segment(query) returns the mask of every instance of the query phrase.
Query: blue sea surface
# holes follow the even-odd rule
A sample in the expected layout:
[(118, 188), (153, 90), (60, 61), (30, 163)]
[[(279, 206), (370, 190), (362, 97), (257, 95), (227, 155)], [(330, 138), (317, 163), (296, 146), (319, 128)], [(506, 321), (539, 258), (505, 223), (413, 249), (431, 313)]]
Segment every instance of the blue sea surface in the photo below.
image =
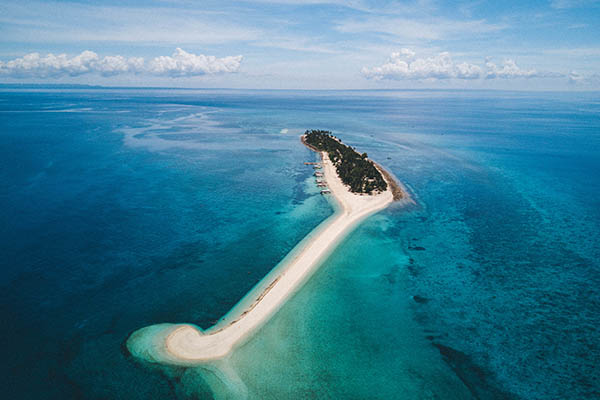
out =
[(225, 314), (311, 230), (334, 212), (329, 202), (318, 192), (306, 162), (316, 157), (299, 143), (299, 135), (308, 128), (328, 129), (387, 168), (406, 184), (417, 204), (407, 208), (393, 206), (366, 221), (339, 246), (313, 277), (252, 339), (234, 352), (228, 362), (243, 383), (248, 398), (388, 398), (577, 399), (600, 397), (598, 367), (600, 358), (600, 94), (481, 91), (279, 91), (117, 89), (1, 89), (0, 100), (0, 307), (3, 372), (0, 387), (5, 398), (71, 399), (223, 398), (229, 395), (201, 371), (146, 365), (131, 357), (124, 345), (130, 333), (142, 327), (163, 322), (189, 322), (207, 328)]

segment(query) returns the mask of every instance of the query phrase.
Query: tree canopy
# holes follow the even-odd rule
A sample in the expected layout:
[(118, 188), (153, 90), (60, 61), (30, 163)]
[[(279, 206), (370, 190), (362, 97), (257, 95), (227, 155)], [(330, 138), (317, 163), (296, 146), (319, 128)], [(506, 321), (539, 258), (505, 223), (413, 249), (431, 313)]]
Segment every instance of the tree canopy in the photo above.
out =
[(336, 168), (337, 172), (343, 183), (349, 186), (351, 191), (355, 193), (367, 193), (369, 194), (387, 190), (387, 184), (383, 177), (372, 161), (367, 158), (367, 153), (359, 153), (351, 147), (344, 144), (329, 131), (319, 130), (307, 130), (304, 137), (306, 143), (320, 151), (326, 151), (329, 157)]

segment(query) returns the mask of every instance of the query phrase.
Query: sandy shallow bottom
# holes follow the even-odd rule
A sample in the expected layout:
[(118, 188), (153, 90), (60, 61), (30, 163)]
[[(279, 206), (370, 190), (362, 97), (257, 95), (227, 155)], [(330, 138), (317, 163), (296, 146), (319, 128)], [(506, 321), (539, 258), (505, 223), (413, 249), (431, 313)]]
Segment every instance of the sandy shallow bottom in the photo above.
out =
[(185, 365), (223, 358), (241, 343), (281, 307), (285, 302), (310, 276), (327, 255), (335, 248), (343, 237), (359, 222), (368, 216), (388, 206), (393, 200), (393, 193), (390, 187), (384, 192), (373, 195), (360, 195), (351, 193), (338, 177), (335, 168), (326, 153), (321, 153), (324, 176), (332, 195), (339, 204), (340, 208), (336, 215), (324, 222), (308, 240), (301, 243), (293, 252), (293, 257), (277, 268), (277, 274), (270, 274), (240, 302), (244, 307), (236, 307), (239, 311), (236, 316), (229, 315), (214, 326), (204, 331), (194, 325), (182, 324), (160, 325), (160, 329), (146, 328), (135, 333), (129, 343), (138, 343), (140, 336), (152, 332), (156, 339), (150, 341), (155, 354), (150, 357), (155, 361)]

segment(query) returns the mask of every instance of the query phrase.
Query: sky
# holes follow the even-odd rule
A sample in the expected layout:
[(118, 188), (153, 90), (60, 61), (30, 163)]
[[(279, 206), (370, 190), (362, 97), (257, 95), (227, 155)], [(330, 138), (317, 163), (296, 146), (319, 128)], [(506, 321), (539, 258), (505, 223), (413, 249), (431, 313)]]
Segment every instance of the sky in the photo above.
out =
[(306, 89), (392, 89), (447, 88), (526, 90), (600, 90), (600, 0), (456, 1), (418, 0), (414, 1), (370, 0), (254, 0), (86, 1), (16, 1), (0, 0), (0, 83), (70, 83), (119, 86), (156, 86), (206, 88)]

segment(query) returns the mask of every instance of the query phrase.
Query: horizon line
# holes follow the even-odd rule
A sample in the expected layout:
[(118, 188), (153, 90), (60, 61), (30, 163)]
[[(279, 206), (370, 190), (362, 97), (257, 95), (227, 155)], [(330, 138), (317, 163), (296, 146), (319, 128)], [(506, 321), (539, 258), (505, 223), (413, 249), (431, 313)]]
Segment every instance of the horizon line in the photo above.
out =
[(213, 87), (187, 87), (165, 86), (131, 86), (84, 84), (68, 83), (0, 83), (0, 89), (121, 89), (146, 90), (150, 89), (155, 90), (215, 90), (232, 91), (236, 90), (247, 91), (294, 91), (317, 92), (348, 92), (352, 91), (371, 92), (387, 92), (398, 91), (415, 92), (424, 91), (441, 92), (458, 91), (481, 92), (547, 92), (566, 93), (589, 92), (600, 92), (600, 89), (580, 89), (574, 90), (546, 89), (499, 89), (491, 88), (487, 89), (469, 88), (365, 88), (359, 89), (355, 88), (333, 89), (309, 89), (287, 88), (257, 88)]

